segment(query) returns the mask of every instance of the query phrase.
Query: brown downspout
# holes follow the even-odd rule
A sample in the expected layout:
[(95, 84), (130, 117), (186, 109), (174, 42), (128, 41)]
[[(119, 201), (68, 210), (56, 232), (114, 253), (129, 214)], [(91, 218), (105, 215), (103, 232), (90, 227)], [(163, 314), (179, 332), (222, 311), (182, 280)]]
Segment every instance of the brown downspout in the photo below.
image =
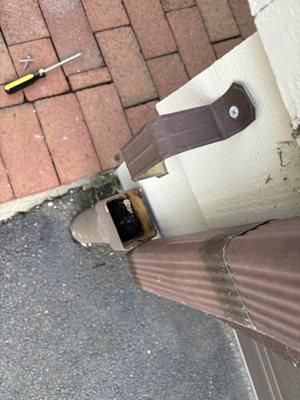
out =
[(296, 365), (300, 363), (300, 218), (286, 220), (278, 220), (232, 228), (218, 229), (175, 237), (152, 240), (134, 249), (129, 255), (135, 278), (139, 285), (146, 290), (156, 294), (212, 314), (276, 351)]

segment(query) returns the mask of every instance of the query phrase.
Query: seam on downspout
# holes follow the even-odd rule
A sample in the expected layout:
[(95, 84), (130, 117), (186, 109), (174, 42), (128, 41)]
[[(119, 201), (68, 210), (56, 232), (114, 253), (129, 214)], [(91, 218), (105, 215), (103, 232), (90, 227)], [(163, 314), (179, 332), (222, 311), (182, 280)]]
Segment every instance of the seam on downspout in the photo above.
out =
[(251, 227), (251, 228), (243, 230), (240, 234), (237, 234), (233, 236), (231, 236), (223, 248), (223, 261), (225, 266), (226, 266), (228, 274), (235, 289), (237, 295), (241, 304), (241, 306), (246, 316), (247, 321), (248, 319), (249, 325), (247, 326), (251, 326), (254, 330), (258, 330), (257, 329), (252, 320), (248, 310), (242, 297), (239, 290), (238, 286), (235, 281), (233, 274), (232, 274), (228, 263), (226, 257), (226, 250), (228, 245), (231, 241), (233, 238), (245, 235), (246, 234), (251, 231), (255, 230), (259, 227), (263, 225), (267, 224), (271, 221), (267, 220), (269, 221), (262, 222)]

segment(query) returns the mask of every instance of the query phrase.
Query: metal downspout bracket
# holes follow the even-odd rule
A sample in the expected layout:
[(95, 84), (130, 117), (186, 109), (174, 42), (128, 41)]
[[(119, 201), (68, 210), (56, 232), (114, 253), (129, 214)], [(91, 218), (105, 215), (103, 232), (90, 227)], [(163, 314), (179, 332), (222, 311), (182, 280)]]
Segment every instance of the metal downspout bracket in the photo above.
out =
[(143, 129), (122, 148), (122, 154), (132, 179), (135, 181), (153, 176), (162, 176), (168, 173), (163, 161), (167, 158), (183, 152), (189, 150), (223, 140), (227, 139), (243, 130), (255, 120), (255, 109), (246, 91), (243, 86), (237, 83), (233, 83), (226, 93), (210, 105), (193, 108), (169, 114), (159, 116), (146, 125)]

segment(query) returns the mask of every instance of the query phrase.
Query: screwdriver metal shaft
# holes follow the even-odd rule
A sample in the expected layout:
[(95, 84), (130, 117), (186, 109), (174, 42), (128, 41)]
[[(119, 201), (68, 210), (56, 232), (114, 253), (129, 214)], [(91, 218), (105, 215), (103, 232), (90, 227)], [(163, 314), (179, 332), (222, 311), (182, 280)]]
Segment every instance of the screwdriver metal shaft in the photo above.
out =
[(44, 73), (46, 73), (54, 69), (71, 61), (81, 56), (83, 54), (80, 52), (63, 60), (53, 65), (48, 67), (49, 68), (44, 69)]

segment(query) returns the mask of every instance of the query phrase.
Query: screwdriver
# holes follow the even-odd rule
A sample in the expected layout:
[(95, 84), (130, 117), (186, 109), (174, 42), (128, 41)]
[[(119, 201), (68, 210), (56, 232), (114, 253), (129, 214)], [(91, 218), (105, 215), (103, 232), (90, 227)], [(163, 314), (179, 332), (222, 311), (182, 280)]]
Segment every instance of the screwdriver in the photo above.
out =
[(31, 85), (35, 82), (41, 78), (44, 78), (48, 72), (54, 69), (75, 59), (81, 56), (82, 53), (78, 53), (65, 59), (45, 69), (44, 68), (40, 68), (35, 72), (26, 74), (19, 78), (7, 83), (4, 85), (4, 89), (7, 93), (8, 94), (12, 94), (26, 87)]

